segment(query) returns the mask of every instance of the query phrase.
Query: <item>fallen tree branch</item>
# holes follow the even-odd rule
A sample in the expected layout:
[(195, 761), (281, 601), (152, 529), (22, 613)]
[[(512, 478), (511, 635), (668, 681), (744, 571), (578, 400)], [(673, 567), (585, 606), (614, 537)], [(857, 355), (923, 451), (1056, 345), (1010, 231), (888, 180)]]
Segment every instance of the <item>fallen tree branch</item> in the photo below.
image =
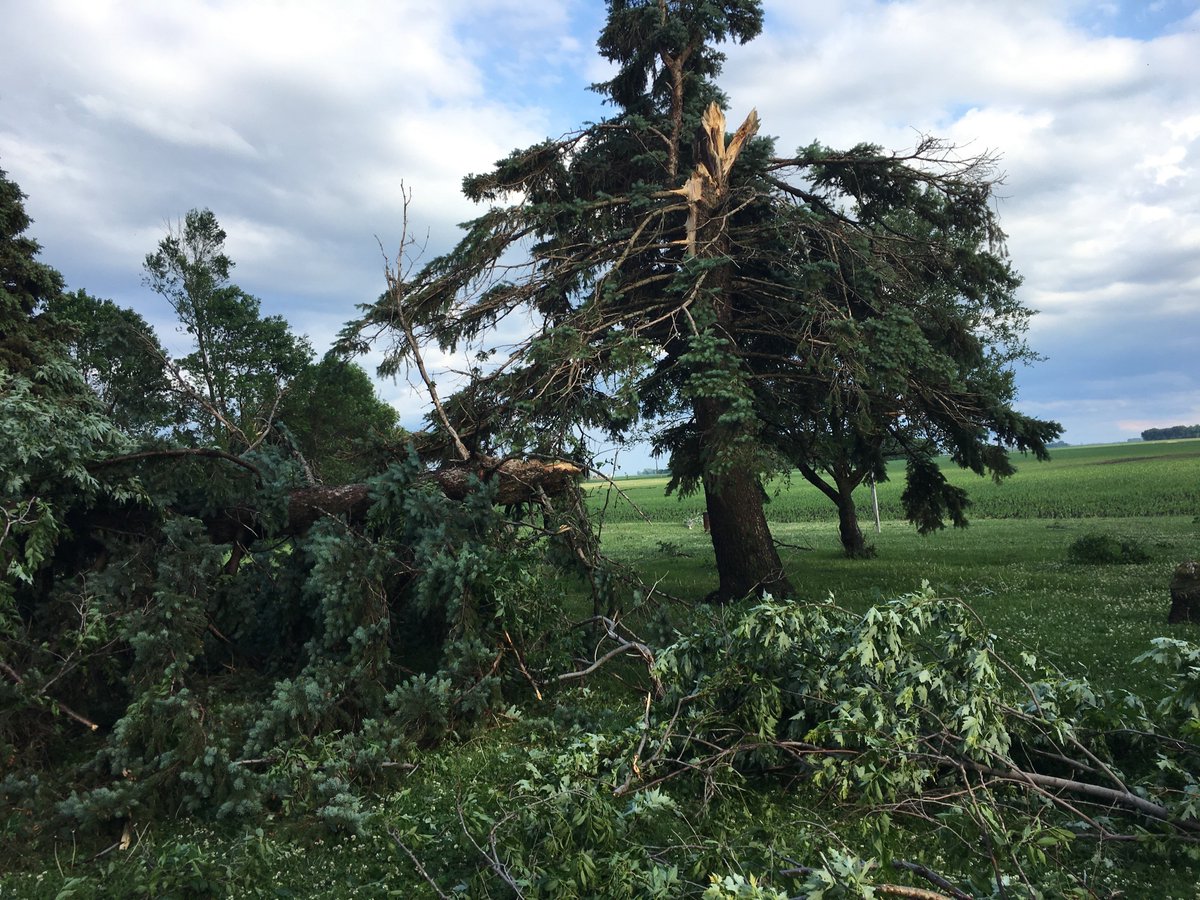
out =
[(140, 459), (195, 457), (222, 459), (244, 468), (254, 474), (259, 484), (263, 482), (262, 472), (253, 464), (238, 456), (215, 448), (174, 448), (142, 451), (90, 462), (86, 467), (89, 471)]
[[(575, 627), (597, 623), (603, 624), (606, 631), (605, 636), (616, 643), (615, 647), (603, 655), (595, 659), (585, 668), (556, 676), (556, 680), (561, 682), (585, 677), (593, 673), (618, 656), (628, 654), (635, 654), (643, 660), (654, 689), (654, 696), (662, 697), (665, 691), (660, 679), (653, 672), (655, 659), (652, 649), (628, 629), (609, 617), (597, 615), (576, 625)], [(628, 638), (619, 633), (622, 628), (629, 634)]]
[[(955, 894), (949, 895), (921, 888), (886, 883), (871, 885), (872, 890), (878, 894), (903, 898), (907, 900), (958, 900), (965, 896), (967, 900), (971, 900), (970, 895)], [(790, 877), (807, 876), (816, 873), (816, 869), (806, 866), (796, 866), (779, 872), (781, 876)]]
[(652, 520), (612, 478), (601, 471), (597, 469), (589, 467), (588, 471), (592, 475), (598, 477), (604, 481), (621, 496), (644, 521), (649, 524), (653, 524)]
[(467, 825), (460, 798), (456, 798), (456, 809), (463, 832), (475, 849), (487, 862), (492, 871), (503, 881), (507, 884), (517, 898), (524, 898), (524, 893), (505, 864), (500, 860), (497, 843), (496, 833), (499, 827), (514, 816), (511, 813), (498, 820), (489, 832), (488, 841), (491, 852), (485, 851), (471, 833)]
[(557, 681), (563, 681), (586, 677), (600, 668), (607, 662), (617, 656), (632, 650), (639, 650), (639, 646), (633, 642), (624, 641), (595, 661), (585, 669), (557, 675)]
[(512, 639), (507, 629), (503, 630), (503, 636), (515, 655), (519, 668), (521, 672), (530, 684), (538, 701), (543, 700), (543, 696), (538, 685), (529, 672), (525, 664), (521, 654)]
[[(51, 697), (47, 697), (50, 703), (61, 712), (77, 722), (87, 727), (93, 732), (99, 730), (100, 726), (96, 723), (76, 712), (65, 704)], [(24, 678), (14, 668), (0, 660), (0, 668), (16, 685), (25, 685)], [(44, 689), (36, 692), (34, 696), (43, 696)]]
[(892, 866), (899, 869), (910, 871), (944, 891), (954, 900), (972, 900), (972, 896), (964, 892), (943, 877), (922, 864), (901, 860), (892, 860)]
[(534, 459), (500, 459), (477, 455), (466, 463), (447, 466), (429, 475), (447, 497), (457, 500), (464, 499), (472, 489), (472, 476), (483, 482), (497, 481), (496, 502), (505, 506), (537, 499), (539, 488), (552, 496), (563, 493), (585, 472), (581, 466), (564, 460), (546, 462)]
[(976, 772), (1013, 783), (1023, 783), (1033, 786), (1068, 792), (1136, 812), (1186, 831), (1200, 831), (1200, 822), (1191, 822), (1174, 818), (1165, 807), (1131, 793), (1088, 783), (1013, 768), (1000, 769), (964, 760), (960, 764)]

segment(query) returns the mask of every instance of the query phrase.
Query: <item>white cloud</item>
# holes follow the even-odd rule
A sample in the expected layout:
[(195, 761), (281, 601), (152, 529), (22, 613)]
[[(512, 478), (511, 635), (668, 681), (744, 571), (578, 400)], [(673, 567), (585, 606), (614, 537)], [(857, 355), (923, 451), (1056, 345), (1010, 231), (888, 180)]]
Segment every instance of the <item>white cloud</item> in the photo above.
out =
[[(585, 84), (610, 78), (612, 69), (591, 49), (603, 10), (586, 0), (396, 0), (392, 3), (247, 0), (49, 0), (0, 8), (6, 48), (0, 62), (0, 165), (24, 188), (46, 259), (62, 269), (71, 283), (141, 308), (158, 324), (167, 320), (140, 283), (140, 263), (174, 219), (193, 207), (210, 206), (227, 229), (238, 282), (312, 336), (319, 348), (383, 284), (377, 236), (392, 251), (401, 223), (401, 181), (414, 191), (409, 227), (437, 254), (452, 245), (455, 224), (477, 213), (460, 195), (460, 180), (509, 152), (602, 114)], [(1046, 408), (1091, 370), (1108, 367), (1118, 346), (1131, 360), (1155, 358), (1154, 341), (1175, 340), (1181, 357), (1199, 355), (1200, 289), (1200, 186), (1198, 182), (1200, 13), (1148, 40), (1119, 36), (1122, 24), (1167, 15), (1126, 3), (1104, 16), (1087, 0), (847, 0), (837, 4), (767, 0), (767, 33), (744, 47), (730, 47), (723, 84), (737, 120), (753, 105), (783, 154), (816, 138), (837, 147), (870, 140), (900, 150), (926, 131), (1002, 155), (1007, 178), (999, 207), (1027, 304), (1044, 310), (1030, 336), (1057, 360), (1021, 374), (1024, 395)], [(1115, 387), (1078, 400), (1075, 429), (1116, 429), (1119, 389)], [(1185, 389), (1163, 389), (1181, 413), (1196, 409)], [(398, 404), (420, 400), (400, 387), (387, 389)], [(1121, 372), (1148, 374), (1130, 361)], [(1129, 402), (1145, 402), (1145, 383)]]
[(127, 124), (144, 132), (149, 136), (175, 144), (218, 150), (241, 156), (255, 156), (255, 150), (235, 129), (219, 121), (191, 120), (176, 113), (117, 103), (106, 97), (87, 95), (80, 98), (80, 104), (85, 110), (102, 119)]

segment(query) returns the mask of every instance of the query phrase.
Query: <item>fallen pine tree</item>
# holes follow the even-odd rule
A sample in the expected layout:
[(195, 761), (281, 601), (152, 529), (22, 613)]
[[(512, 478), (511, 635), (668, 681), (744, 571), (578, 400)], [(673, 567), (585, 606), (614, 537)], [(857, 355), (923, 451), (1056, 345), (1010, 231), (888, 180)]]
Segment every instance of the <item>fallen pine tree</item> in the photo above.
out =
[[(269, 786), (243, 771), (213, 795), (202, 785), (240, 760), (268, 755), (333, 728), (355, 743), (362, 727), (385, 720), (387, 735), (370, 738), (407, 748), (469, 725), (503, 699), (511, 666), (540, 631), (551, 596), (540, 590), (550, 527), (515, 533), (504, 505), (535, 500), (552, 516), (552, 502), (572, 489), (583, 468), (565, 461), (479, 458), (430, 470), (412, 453), (367, 484), (295, 487), (296, 470), (283, 455), (271, 448), (246, 460), (218, 451), (159, 450), (109, 457), (89, 465), (94, 475), (127, 487), (67, 511), (24, 578), (5, 577), (0, 606), (0, 750), (20, 784), (25, 776), (44, 786), (33, 793), (43, 812), (65, 798), (45, 782), (44, 765), (79, 753), (81, 735), (91, 741), (98, 756), (67, 779), (84, 798), (61, 809), (77, 822), (98, 822), (139, 811), (151, 817), (168, 796), (197, 809), (215, 801), (255, 805)], [(236, 721), (224, 720), (212, 693), (241, 697)], [(20, 522), (5, 532), (13, 552), (32, 559)], [(191, 755), (216, 742), (225, 747), (216, 759)]]
[[(212, 541), (233, 546), (238, 559), (254, 541), (266, 536), (299, 536), (323, 517), (330, 516), (359, 523), (373, 504), (370, 485), (366, 483), (338, 485), (310, 485), (286, 489), (286, 516), (269, 527), (252, 500), (239, 498), (237, 502), (218, 509), (207, 508), (202, 516)], [(416, 481), (435, 485), (449, 500), (462, 501), (473, 491), (487, 486), (496, 504), (505, 506), (540, 502), (545, 498), (559, 498), (570, 491), (587, 470), (583, 466), (564, 460), (472, 455), (468, 460), (445, 462), (439, 468), (422, 471)], [(94, 461), (88, 465), (90, 471), (182, 460), (221, 460), (243, 469), (261, 487), (264, 483), (264, 472), (250, 459), (211, 448), (170, 448), (141, 451)], [(123, 503), (120, 517), (102, 508), (87, 522), (76, 522), (77, 527), (123, 528), (147, 526), (145, 511)]]

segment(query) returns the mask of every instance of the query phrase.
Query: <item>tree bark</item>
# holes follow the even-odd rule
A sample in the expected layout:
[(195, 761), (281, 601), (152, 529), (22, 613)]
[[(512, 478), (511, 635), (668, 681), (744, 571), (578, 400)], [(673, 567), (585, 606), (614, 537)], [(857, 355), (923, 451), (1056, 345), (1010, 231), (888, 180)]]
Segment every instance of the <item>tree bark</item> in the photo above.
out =
[(713, 467), (711, 460), (719, 442), (717, 434), (720, 419), (726, 405), (711, 399), (696, 400), (695, 410), (703, 455), (709, 458), (704, 464), (703, 480), (706, 506), (719, 581), (719, 587), (705, 598), (713, 602), (728, 602), (753, 594), (791, 595), (794, 589), (784, 573), (783, 566), (766, 521), (763, 492), (756, 473), (739, 468)]
[(839, 533), (845, 556), (852, 559), (860, 559), (869, 557), (874, 554), (868, 549), (858, 521), (856, 506), (853, 497), (853, 487), (839, 490), (836, 502), (839, 516)]
[(1186, 561), (1179, 564), (1172, 576), (1170, 587), (1171, 606), (1168, 618), (1168, 624), (1200, 621), (1200, 564), (1195, 561)]
[(794, 589), (783, 571), (783, 566), (766, 521), (760, 484), (755, 474), (745, 471), (730, 471), (719, 476), (707, 471), (704, 476), (705, 497), (720, 586), (707, 598), (716, 602), (732, 601), (753, 594), (771, 593), (777, 595), (790, 595)]
[(529, 459), (500, 459), (476, 456), (466, 464), (446, 466), (430, 476), (449, 498), (459, 500), (465, 498), (471, 489), (471, 475), (477, 476), (482, 481), (498, 480), (496, 502), (505, 505), (538, 500), (540, 490), (552, 497), (565, 492), (584, 472), (581, 467), (565, 461), (545, 461)]
[(806, 480), (832, 500), (839, 512), (839, 534), (844, 553), (849, 558), (871, 558), (875, 551), (867, 546), (858, 522), (856, 506), (852, 493), (863, 481), (865, 474), (856, 472), (847, 466), (839, 466), (828, 469), (834, 483), (830, 484), (813, 468), (802, 461), (797, 461), (797, 467)]
[[(761, 486), (756, 472), (725, 465), (721, 459), (721, 449), (733, 435), (722, 434), (721, 418), (730, 408), (728, 401), (711, 397), (698, 397), (693, 408), (699, 430), (706, 504), (720, 585), (708, 598), (721, 603), (764, 592), (786, 595), (793, 593), (766, 521)], [(676, 192), (689, 200), (689, 217), (685, 242), (687, 255), (728, 259), (729, 252), (725, 213), (729, 199), (728, 175), (743, 146), (758, 130), (758, 118), (752, 110), (727, 146), (725, 139), (725, 116), (714, 102), (703, 117), (704, 137), (698, 147), (700, 158), (687, 184)], [(738, 352), (734, 336), (729, 264), (709, 270), (706, 288), (718, 328), (734, 353)]]
[[(484, 482), (497, 480), (496, 502), (504, 505), (537, 500), (542, 492), (549, 496), (561, 495), (585, 470), (569, 462), (476, 457), (467, 464), (450, 465), (422, 477), (436, 484), (448, 498), (463, 500), (471, 490), (473, 476)], [(371, 506), (368, 484), (349, 484), (345, 485), (307, 487), (291, 491), (288, 500), (288, 516), (282, 534), (293, 536), (303, 534), (319, 519), (328, 515), (345, 517), (351, 521), (361, 521)], [(224, 511), (206, 522), (209, 534), (215, 542), (248, 545), (260, 536), (257, 527), (255, 509), (237, 508)]]

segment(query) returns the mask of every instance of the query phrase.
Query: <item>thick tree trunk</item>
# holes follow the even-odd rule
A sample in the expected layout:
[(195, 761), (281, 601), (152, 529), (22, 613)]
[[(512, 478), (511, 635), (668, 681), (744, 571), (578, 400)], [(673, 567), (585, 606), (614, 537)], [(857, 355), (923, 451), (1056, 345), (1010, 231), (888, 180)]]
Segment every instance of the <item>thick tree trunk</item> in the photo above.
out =
[[(720, 452), (737, 436), (726, 432), (720, 421), (729, 408), (728, 400), (701, 396), (694, 401), (694, 410), (700, 435), (702, 468), (708, 515), (720, 586), (709, 598), (722, 602), (765, 592), (786, 595), (793, 593), (768, 527), (763, 506), (763, 495), (756, 472), (723, 466)], [(725, 139), (725, 116), (714, 102), (703, 116), (703, 138), (697, 142), (698, 164), (685, 186), (675, 191), (689, 201), (689, 215), (685, 236), (686, 255), (715, 259), (730, 257), (726, 230), (729, 195), (728, 175), (743, 146), (758, 130), (757, 114), (752, 110), (727, 146)], [(728, 344), (730, 353), (736, 353), (730, 265), (726, 264), (708, 269), (701, 280), (719, 332)], [(682, 94), (673, 103), (674, 115), (682, 116)]]
[(783, 566), (766, 521), (761, 488), (755, 474), (744, 471), (731, 471), (719, 477), (707, 472), (704, 477), (706, 503), (720, 586), (708, 598), (718, 602), (735, 600), (750, 594), (771, 593), (777, 595), (791, 595), (793, 588), (783, 571)]
[(868, 548), (858, 521), (857, 512), (852, 492), (853, 488), (839, 490), (837, 501), (839, 517), (839, 532), (844, 553), (848, 558), (857, 559), (867, 558), (873, 555), (872, 551)]
[(763, 492), (756, 473), (745, 469), (714, 466), (713, 461), (719, 450), (719, 420), (726, 405), (714, 400), (700, 400), (694, 405), (704, 461), (703, 483), (711, 536), (720, 586), (706, 598), (716, 602), (726, 602), (765, 592), (786, 596), (795, 592), (783, 571), (783, 566), (766, 521)]

